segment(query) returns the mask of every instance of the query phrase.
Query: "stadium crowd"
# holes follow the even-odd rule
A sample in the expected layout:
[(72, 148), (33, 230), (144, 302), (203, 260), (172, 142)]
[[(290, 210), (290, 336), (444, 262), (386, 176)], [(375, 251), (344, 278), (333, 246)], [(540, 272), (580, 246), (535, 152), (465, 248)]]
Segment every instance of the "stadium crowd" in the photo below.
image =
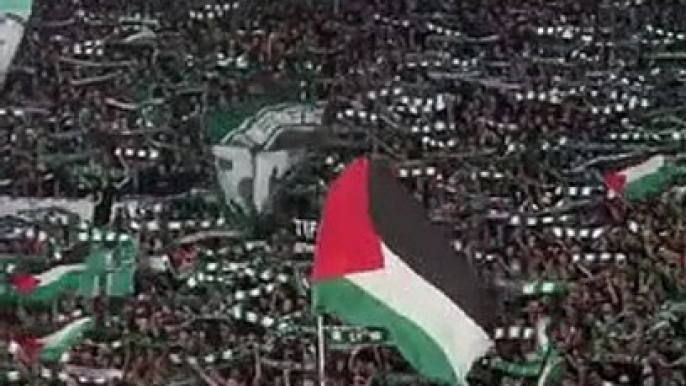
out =
[[(323, 187), (356, 155), (375, 153), (391, 159), (399, 177), (425, 206), (432, 220), (449, 230), (457, 253), (467, 256), (485, 279), (508, 288), (502, 321), (492, 328), (497, 348), (471, 371), (470, 382), (485, 385), (541, 385), (540, 365), (536, 367), (537, 321), (550, 317), (550, 335), (563, 363), (559, 385), (686, 385), (684, 348), (686, 263), (681, 154), (686, 138), (682, 107), (686, 30), (684, 1), (388, 1), (274, 2), (263, 0), (210, 1), (108, 0), (36, 1), (19, 54), (0, 95), (1, 193), (13, 197), (93, 198), (115, 208), (98, 226), (137, 239), (134, 292), (125, 296), (62, 294), (45, 306), (13, 301), (1, 306), (0, 384), (225, 385), (316, 385), (316, 332), (308, 301), (308, 278)], [(325, 143), (309, 149), (307, 159), (284, 179), (274, 212), (265, 217), (227, 207), (216, 186), (215, 164), (210, 148), (223, 134), (212, 130), (217, 113), (285, 101), (326, 101)], [(357, 328), (326, 319), (326, 385), (429, 385), (402, 360), (382, 331)], [(34, 231), (0, 239), (5, 286), (15, 270), (29, 271), (83, 259), (97, 238), (94, 231), (83, 237), (84, 222), (55, 208), (20, 224)], [(83, 315), (93, 315), (95, 327), (59, 361), (43, 361), (14, 348), (11, 342), (22, 335), (42, 336)], [(609, 190), (605, 175), (655, 156), (665, 157), (676, 169), (668, 183), (634, 198)], [(15, 216), (1, 219), (3, 229), (17, 227)]]

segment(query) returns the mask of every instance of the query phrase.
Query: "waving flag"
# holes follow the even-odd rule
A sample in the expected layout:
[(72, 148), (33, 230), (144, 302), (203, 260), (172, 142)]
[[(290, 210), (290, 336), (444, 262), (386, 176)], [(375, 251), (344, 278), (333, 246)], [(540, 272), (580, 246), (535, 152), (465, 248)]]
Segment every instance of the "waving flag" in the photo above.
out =
[(106, 248), (99, 246), (94, 247), (85, 259), (83, 263), (58, 265), (39, 273), (17, 273), (11, 276), (7, 282), (0, 284), (0, 300), (7, 302), (13, 302), (19, 300), (26, 302), (49, 302), (56, 299), (65, 292), (75, 292), (85, 297), (94, 297), (102, 295), (110, 297), (128, 297), (134, 292), (134, 276), (136, 268), (137, 245), (129, 236), (119, 241), (114, 248)]
[(349, 166), (330, 187), (317, 240), (313, 273), (313, 306), (316, 312), (334, 314), (353, 324), (384, 328), (407, 360), (425, 376), (454, 385), (464, 381), (473, 363), (491, 348), (492, 342), (486, 332), (494, 323), (497, 311), (496, 293), (485, 288), (475, 274), (465, 257), (456, 255), (447, 238), (427, 220), (423, 209), (381, 163), (359, 158)]
[(645, 161), (622, 170), (608, 173), (605, 178), (605, 183), (609, 194), (612, 196), (620, 195), (629, 200), (640, 200), (659, 193), (672, 182), (674, 178), (682, 172), (681, 169), (667, 162), (664, 155), (657, 155), (650, 158)]
[(23, 353), (29, 361), (55, 362), (59, 361), (75, 346), (82, 340), (85, 333), (92, 329), (93, 325), (93, 320), (89, 317), (84, 317), (73, 321), (51, 334), (41, 338), (29, 337), (23, 337), (14, 340), (15, 346), (18, 345)]
[(86, 264), (73, 264), (69, 265), (62, 265), (54, 267), (40, 274), (30, 274), (24, 273), (14, 275), (11, 280), (11, 286), (14, 290), (14, 294), (30, 301), (51, 301), (64, 292), (72, 290), (77, 290), (80, 286), (83, 273), (86, 269)]

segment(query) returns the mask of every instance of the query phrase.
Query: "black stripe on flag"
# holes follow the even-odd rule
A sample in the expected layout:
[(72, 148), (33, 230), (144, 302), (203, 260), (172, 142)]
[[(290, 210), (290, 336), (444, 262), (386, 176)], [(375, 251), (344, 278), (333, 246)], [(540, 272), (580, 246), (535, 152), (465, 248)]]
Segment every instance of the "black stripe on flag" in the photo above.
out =
[(464, 254), (457, 255), (451, 247), (449, 238), (444, 230), (430, 223), (424, 209), (392, 174), (385, 162), (376, 160), (370, 162), (369, 179), (370, 211), (375, 230), (385, 244), (414, 271), (441, 291), (482, 327), (487, 329), (495, 326), (500, 304), (497, 290), (486, 286), (476, 273)]

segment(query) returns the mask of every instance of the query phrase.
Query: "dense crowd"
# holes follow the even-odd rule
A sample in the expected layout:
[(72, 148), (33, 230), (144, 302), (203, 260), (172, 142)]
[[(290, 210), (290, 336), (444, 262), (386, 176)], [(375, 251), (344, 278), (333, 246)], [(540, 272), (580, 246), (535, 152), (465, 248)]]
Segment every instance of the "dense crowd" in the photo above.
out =
[[(316, 328), (308, 304), (308, 280), (317, 220), (326, 186), (354, 155), (378, 153), (392, 160), (398, 176), (425, 206), (432, 220), (451, 231), (456, 252), (471, 259), (483, 279), (509, 288), (502, 321), (492, 328), (497, 348), (473, 369), (470, 379), (475, 385), (536, 385), (540, 375), (529, 367), (537, 343), (536, 324), (543, 316), (551, 318), (549, 334), (563, 360), (561, 385), (686, 385), (683, 288), (686, 284), (682, 174), (676, 172), (666, 187), (637, 198), (610, 194), (603, 176), (659, 154), (680, 170), (686, 132), (682, 115), (686, 5), (683, 1), (358, 1), (308, 2), (230, 1), (85, 0), (36, 1), (18, 57), (0, 95), (1, 183), (2, 194), (17, 197), (93, 198), (106, 210), (96, 215), (99, 228), (137, 240), (134, 293), (119, 297), (106, 290), (94, 294), (64, 293), (46, 305), (8, 300), (1, 308), (0, 384), (243, 385), (314, 385), (316, 381)], [(258, 214), (226, 205), (216, 186), (215, 164), (210, 149), (225, 133), (217, 128), (245, 118), (239, 112), (280, 101), (326, 101), (325, 142), (308, 150), (308, 156), (284, 180), (272, 214)], [(0, 245), (5, 285), (16, 271), (35, 271), (87, 257), (94, 244), (121, 248), (74, 215), (52, 208), (36, 215), (2, 218), (2, 225), (22, 232), (4, 232)], [(347, 326), (332, 318), (326, 320), (326, 376), (329, 385), (429, 385), (402, 360), (383, 331)], [(43, 336), (83, 315), (93, 315), (95, 327), (60, 361), (35, 360), (11, 348), (18, 335)]]

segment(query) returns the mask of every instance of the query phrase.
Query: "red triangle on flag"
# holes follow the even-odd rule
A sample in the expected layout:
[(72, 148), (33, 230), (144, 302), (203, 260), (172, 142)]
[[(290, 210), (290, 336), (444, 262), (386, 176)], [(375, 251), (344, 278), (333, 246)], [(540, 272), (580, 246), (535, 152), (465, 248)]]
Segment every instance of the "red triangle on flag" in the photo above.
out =
[(31, 292), (40, 284), (40, 280), (33, 275), (29, 274), (18, 274), (13, 276), (12, 280), (12, 284), (16, 289), (19, 293), (24, 295)]
[(627, 178), (623, 173), (612, 172), (605, 175), (605, 184), (608, 190), (616, 194), (621, 194), (624, 190), (626, 184)]
[(384, 268), (384, 258), (382, 254), (380, 237), (374, 227), (370, 209), (370, 161), (365, 158), (358, 158), (349, 165), (330, 186), (324, 207), (317, 238), (312, 278), (314, 282), (338, 278), (350, 274), (370, 271)]
[(39, 357), (40, 352), (43, 348), (43, 344), (37, 339), (33, 337), (28, 337), (26, 336), (24, 337), (15, 338), (14, 341), (16, 343), (21, 347), (24, 358), (29, 362), (35, 362)]

